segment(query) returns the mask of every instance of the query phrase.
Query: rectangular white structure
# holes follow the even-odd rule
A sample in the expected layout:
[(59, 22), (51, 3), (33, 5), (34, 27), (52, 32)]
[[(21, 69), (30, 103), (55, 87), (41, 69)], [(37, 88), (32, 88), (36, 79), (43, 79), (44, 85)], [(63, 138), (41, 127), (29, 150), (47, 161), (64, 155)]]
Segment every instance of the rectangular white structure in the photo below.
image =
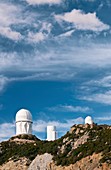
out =
[(49, 126), (47, 126), (47, 139), (48, 141), (52, 141), (56, 140), (56, 127), (51, 125)]

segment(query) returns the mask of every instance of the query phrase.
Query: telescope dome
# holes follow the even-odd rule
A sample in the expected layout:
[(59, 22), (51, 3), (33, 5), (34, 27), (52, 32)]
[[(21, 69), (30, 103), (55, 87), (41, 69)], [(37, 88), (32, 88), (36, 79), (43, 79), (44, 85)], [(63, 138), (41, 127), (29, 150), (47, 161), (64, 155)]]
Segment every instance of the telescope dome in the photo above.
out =
[(85, 119), (85, 124), (93, 124), (93, 121), (91, 116), (87, 116)]
[(30, 112), (31, 111), (29, 111), (25, 109), (23, 109), (19, 110), (16, 114), (16, 122), (23, 121), (33, 122), (32, 121), (32, 116)]

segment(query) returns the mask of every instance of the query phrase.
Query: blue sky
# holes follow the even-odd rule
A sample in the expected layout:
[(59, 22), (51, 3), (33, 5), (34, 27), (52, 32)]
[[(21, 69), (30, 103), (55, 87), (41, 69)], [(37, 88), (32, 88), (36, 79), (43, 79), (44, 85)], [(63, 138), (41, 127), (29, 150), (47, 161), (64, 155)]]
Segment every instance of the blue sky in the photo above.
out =
[(0, 3), (0, 132), (0, 141), (7, 139), (15, 134), (15, 115), (18, 110), (22, 108), (29, 109), (33, 116), (33, 134), (42, 139), (45, 139), (46, 135), (46, 126), (50, 124), (56, 125), (59, 137), (66, 133), (73, 124), (84, 123), (84, 119), (87, 115), (91, 115), (95, 123), (102, 124), (107, 124), (111, 125), (111, 19), (110, 14), (111, 8), (111, 4), (110, 0), (29, 0), (1, 0)]

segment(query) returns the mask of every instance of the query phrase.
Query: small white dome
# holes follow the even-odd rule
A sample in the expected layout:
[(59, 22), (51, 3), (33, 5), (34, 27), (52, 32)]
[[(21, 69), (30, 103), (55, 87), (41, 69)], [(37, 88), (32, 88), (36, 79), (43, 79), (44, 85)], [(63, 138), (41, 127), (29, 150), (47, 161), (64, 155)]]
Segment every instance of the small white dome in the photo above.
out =
[(91, 116), (87, 116), (85, 119), (85, 124), (93, 124), (93, 121)]
[(16, 122), (23, 121), (27, 121), (32, 122), (32, 116), (30, 112), (31, 111), (29, 111), (25, 109), (23, 109), (19, 110), (16, 114)]

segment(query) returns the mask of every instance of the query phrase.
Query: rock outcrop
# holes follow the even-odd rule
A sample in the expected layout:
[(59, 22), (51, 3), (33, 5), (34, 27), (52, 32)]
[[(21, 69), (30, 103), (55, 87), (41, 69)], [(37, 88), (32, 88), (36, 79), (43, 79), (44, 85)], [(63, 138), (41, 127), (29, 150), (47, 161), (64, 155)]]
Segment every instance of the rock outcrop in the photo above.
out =
[(12, 160), (10, 160), (6, 163), (1, 166), (0, 165), (0, 170), (27, 170), (30, 163), (30, 162), (27, 158), (23, 157), (22, 158), (18, 158), (20, 159), (16, 161)]
[(74, 164), (72, 164), (68, 166), (56, 166), (54, 162), (51, 162), (49, 165), (47, 170), (111, 170), (111, 165), (105, 164), (107, 163), (100, 164), (100, 162), (99, 162), (101, 158), (101, 153), (99, 154), (94, 154), (90, 156), (84, 158), (79, 161), (78, 161)]
[(46, 153), (42, 155), (38, 155), (32, 162), (28, 169), (29, 170), (48, 170), (49, 164), (51, 163), (52, 159), (53, 156), (50, 154)]

